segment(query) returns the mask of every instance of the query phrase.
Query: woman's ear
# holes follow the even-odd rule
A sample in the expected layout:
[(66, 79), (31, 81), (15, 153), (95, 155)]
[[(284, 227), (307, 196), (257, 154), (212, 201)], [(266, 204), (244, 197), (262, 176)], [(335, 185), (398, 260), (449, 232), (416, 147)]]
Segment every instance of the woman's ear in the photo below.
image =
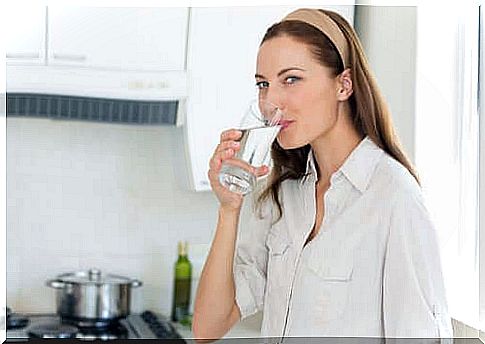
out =
[(338, 78), (337, 83), (338, 81), (337, 99), (340, 101), (345, 101), (352, 95), (353, 91), (353, 86), (350, 69), (349, 68), (344, 70), (337, 78)]

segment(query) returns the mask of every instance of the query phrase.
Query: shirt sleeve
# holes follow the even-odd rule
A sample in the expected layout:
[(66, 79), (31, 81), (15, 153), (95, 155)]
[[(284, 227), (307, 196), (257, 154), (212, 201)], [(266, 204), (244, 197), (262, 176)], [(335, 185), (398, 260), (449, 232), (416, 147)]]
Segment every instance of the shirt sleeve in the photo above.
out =
[(383, 310), (384, 336), (389, 338), (399, 337), (432, 338), (452, 338), (453, 334), (451, 322), (448, 311), (437, 236), (436, 231), (425, 205), (420, 188), (417, 186), (397, 196), (393, 207), (390, 223), (390, 229), (384, 266), (383, 283)]
[(271, 212), (267, 202), (263, 205), (262, 212), (263, 218), (259, 218), (259, 213), (255, 213), (254, 208), (254, 201), (251, 197), (244, 200), (239, 229), (233, 268), (236, 297), (236, 302), (240, 310), (241, 316), (241, 320), (263, 309), (266, 280), (268, 253), (265, 243), (266, 237), (271, 224)]

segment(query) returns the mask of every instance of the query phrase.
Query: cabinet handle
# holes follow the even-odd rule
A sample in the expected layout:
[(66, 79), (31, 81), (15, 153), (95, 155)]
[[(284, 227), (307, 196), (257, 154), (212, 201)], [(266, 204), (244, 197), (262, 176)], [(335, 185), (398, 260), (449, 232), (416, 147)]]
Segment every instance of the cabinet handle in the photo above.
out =
[(81, 62), (86, 60), (87, 58), (87, 56), (86, 55), (74, 54), (63, 54), (53, 53), (52, 56), (53, 59), (59, 60), (72, 61), (76, 61)]
[(7, 52), (6, 54), (6, 58), (10, 58), (29, 59), (35, 59), (40, 58), (40, 54), (38, 53), (11, 53)]

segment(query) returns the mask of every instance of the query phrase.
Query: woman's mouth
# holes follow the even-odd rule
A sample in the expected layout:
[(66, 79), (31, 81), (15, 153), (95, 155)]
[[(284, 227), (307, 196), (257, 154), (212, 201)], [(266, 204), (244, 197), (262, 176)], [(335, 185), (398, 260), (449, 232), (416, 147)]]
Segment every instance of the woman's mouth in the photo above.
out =
[(294, 120), (280, 119), (282, 120), (279, 120), (278, 124), (281, 125), (282, 128), (280, 129), (282, 130), (286, 129), (290, 124), (294, 122)]

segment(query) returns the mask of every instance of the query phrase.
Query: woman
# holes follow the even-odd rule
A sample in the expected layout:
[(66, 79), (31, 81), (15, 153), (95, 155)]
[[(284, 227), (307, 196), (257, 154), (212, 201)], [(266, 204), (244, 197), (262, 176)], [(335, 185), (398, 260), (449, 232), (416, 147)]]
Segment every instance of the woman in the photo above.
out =
[(293, 12), (267, 30), (258, 51), (256, 80), (260, 98), (277, 105), (290, 125), (280, 132), (272, 147), (273, 168), (258, 198), (258, 216), (249, 213), (250, 223), (243, 223), (238, 234), (243, 198), (219, 185), (218, 174), (223, 161), (243, 166), (257, 176), (266, 176), (270, 169), (266, 166), (255, 168), (233, 158), (240, 132), (235, 129), (224, 132), (210, 162), (209, 179), (220, 204), (216, 233), (199, 283), (194, 312), (193, 331), (196, 338), (220, 338), (239, 320), (263, 310), (262, 336), (452, 337), (451, 321), (448, 314), (436, 234), (424, 204), (417, 175), (398, 142), (389, 113), (370, 71), (360, 43), (353, 29), (340, 15), (327, 10), (301, 9)]

